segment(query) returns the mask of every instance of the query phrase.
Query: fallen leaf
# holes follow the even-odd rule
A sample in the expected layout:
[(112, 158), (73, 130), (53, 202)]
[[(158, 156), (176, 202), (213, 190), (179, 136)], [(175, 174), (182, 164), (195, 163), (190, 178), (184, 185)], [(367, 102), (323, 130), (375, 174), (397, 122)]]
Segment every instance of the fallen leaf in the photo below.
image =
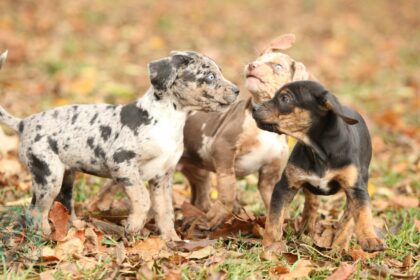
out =
[(164, 279), (167, 280), (180, 280), (181, 278), (181, 271), (179, 270), (172, 270), (170, 271), (166, 274)]
[(333, 226), (328, 226), (327, 228), (326, 226), (320, 234), (317, 233), (313, 238), (316, 245), (321, 248), (331, 248), (334, 236), (334, 234), (335, 230), (331, 227)]
[(173, 246), (169, 245), (171, 249), (179, 251), (185, 251), (189, 252), (197, 250), (205, 247), (214, 245), (217, 241), (216, 239), (204, 239), (196, 241), (186, 240), (171, 242), (175, 245)]
[(248, 234), (252, 233), (253, 227), (256, 221), (252, 221), (248, 220), (249, 221), (240, 220), (235, 217), (229, 222), (226, 222), (223, 226), (215, 231), (210, 233), (210, 238), (213, 239), (218, 239), (218, 238), (236, 234), (240, 232), (244, 234)]
[(361, 249), (349, 249), (348, 253), (354, 261), (359, 260), (366, 260), (371, 258), (377, 255), (379, 253), (377, 252), (369, 253), (364, 251)]
[(335, 270), (336, 271), (327, 278), (327, 280), (345, 280), (351, 277), (351, 276), (356, 270), (356, 263), (351, 264), (347, 263), (342, 263), (339, 268)]
[(42, 248), (41, 255), (41, 259), (46, 262), (58, 261), (60, 259), (54, 254), (56, 254), (54, 249), (53, 249), (50, 247), (46, 246)]
[(282, 265), (278, 265), (274, 267), (271, 267), (269, 270), (269, 272), (270, 276), (272, 277), (282, 274), (288, 273), (289, 271), (290, 270), (286, 267)]
[(212, 246), (208, 246), (201, 249), (188, 253), (179, 253), (180, 255), (185, 257), (188, 259), (201, 259), (209, 257), (207, 256), (213, 255), (216, 251)]
[(176, 254), (174, 255), (173, 255), (168, 258), (171, 264), (176, 265), (180, 265), (188, 261), (186, 257)]
[(157, 237), (150, 237), (146, 239), (138, 241), (132, 248), (128, 248), (127, 251), (128, 254), (134, 254), (139, 256), (143, 261), (148, 261), (159, 258), (166, 257), (172, 255), (167, 251), (167, 247), (165, 243), (161, 238)]
[(413, 264), (413, 257), (411, 253), (410, 253), (406, 256), (405, 256), (403, 260), (402, 267), (406, 269), (410, 268)]
[(74, 237), (67, 239), (67, 236), (66, 239), (58, 242), (56, 247), (55, 249), (56, 255), (59, 259), (63, 259), (67, 257), (70, 257), (74, 255), (81, 255), (84, 249), (84, 246), (82, 242), (79, 238), (75, 237)]
[(303, 277), (307, 277), (309, 274), (314, 268), (313, 264), (309, 260), (305, 260), (301, 259), (298, 263), (296, 267), (290, 272), (285, 274), (281, 274), (278, 279), (281, 280), (289, 280), (298, 278)]
[(290, 265), (292, 265), (298, 260), (298, 256), (294, 254), (286, 252), (281, 254), (286, 260)]
[(415, 220), (415, 225), (417, 229), (418, 232), (420, 232), (420, 220)]
[(182, 204), (181, 209), (181, 211), (183, 215), (184, 218), (199, 217), (205, 217), (205, 213), (190, 203), (186, 201)]
[(395, 195), (391, 197), (390, 196), (390, 201), (396, 206), (404, 208), (415, 208), (419, 206), (419, 200), (417, 197), (411, 196), (399, 195)]
[(54, 229), (52, 235), (52, 240), (56, 241), (60, 241), (62, 240), (66, 237), (68, 230), (68, 222), (70, 218), (70, 215), (68, 211), (64, 205), (57, 201), (55, 201), (49, 213), (49, 219), (53, 225)]
[(121, 265), (126, 258), (126, 250), (123, 244), (121, 242), (117, 244), (115, 248), (115, 255), (116, 261), (118, 265)]

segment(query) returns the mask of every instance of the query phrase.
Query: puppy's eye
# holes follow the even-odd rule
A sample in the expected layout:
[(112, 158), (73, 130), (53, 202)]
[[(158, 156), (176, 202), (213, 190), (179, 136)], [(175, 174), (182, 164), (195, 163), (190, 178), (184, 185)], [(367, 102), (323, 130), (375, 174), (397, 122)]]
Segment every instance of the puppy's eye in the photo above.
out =
[(275, 64), (274, 67), (276, 71), (282, 71), (284, 69), (283, 65), (279, 64)]
[(215, 75), (212, 73), (211, 73), (207, 75), (206, 79), (209, 81), (213, 81), (215, 79)]
[(290, 103), (291, 101), (291, 97), (288, 95), (281, 95), (280, 99), (282, 101), (280, 102), (286, 103)]

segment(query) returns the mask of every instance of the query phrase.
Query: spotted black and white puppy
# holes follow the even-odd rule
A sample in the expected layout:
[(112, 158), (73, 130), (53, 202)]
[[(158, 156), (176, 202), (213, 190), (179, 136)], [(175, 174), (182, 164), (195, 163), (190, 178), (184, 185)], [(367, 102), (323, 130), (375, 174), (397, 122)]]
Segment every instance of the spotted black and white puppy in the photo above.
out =
[[(225, 109), (235, 100), (239, 92), (236, 86), (224, 78), (217, 64), (206, 56), (193, 52), (172, 52), (169, 57), (154, 61), (149, 64), (149, 77), (152, 85), (143, 97), (130, 104), (117, 106), (104, 104), (92, 105), (72, 105), (57, 108), (21, 119), (12, 116), (0, 107), (0, 121), (18, 132), (20, 139), (20, 158), (27, 166), (33, 176), (33, 213), (40, 215), (42, 230), (47, 237), (52, 231), (48, 221), (48, 214), (54, 200), (61, 190), (61, 194), (70, 198), (76, 171), (111, 178), (124, 187), (131, 203), (131, 209), (126, 228), (128, 234), (138, 233), (144, 225), (146, 217), (151, 206), (161, 233), (165, 239), (179, 240), (174, 228), (174, 219), (171, 194), (172, 188), (172, 175), (183, 150), (183, 129), (188, 112), (192, 110), (217, 111)], [(143, 182), (149, 181), (150, 193)]]

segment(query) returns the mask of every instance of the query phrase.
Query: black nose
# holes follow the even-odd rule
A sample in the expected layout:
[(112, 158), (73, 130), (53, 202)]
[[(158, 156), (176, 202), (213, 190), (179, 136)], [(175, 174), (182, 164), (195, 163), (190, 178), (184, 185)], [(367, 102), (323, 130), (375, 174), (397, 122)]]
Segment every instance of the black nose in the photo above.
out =
[(257, 104), (252, 104), (252, 113), (255, 114), (259, 108), (261, 106)]
[(240, 91), (239, 88), (235, 87), (233, 87), (232, 90), (233, 91), (235, 95), (239, 95)]

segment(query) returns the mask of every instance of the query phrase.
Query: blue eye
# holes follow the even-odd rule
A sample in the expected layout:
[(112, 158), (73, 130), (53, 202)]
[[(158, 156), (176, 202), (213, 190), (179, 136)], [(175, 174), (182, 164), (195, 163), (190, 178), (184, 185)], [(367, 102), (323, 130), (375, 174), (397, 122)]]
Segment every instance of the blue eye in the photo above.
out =
[(209, 81), (213, 81), (215, 79), (215, 75), (213, 73), (209, 73), (211, 74), (208, 74), (207, 78)]
[(284, 69), (283, 65), (279, 64), (275, 64), (274, 68), (275, 68), (276, 71), (282, 71)]

